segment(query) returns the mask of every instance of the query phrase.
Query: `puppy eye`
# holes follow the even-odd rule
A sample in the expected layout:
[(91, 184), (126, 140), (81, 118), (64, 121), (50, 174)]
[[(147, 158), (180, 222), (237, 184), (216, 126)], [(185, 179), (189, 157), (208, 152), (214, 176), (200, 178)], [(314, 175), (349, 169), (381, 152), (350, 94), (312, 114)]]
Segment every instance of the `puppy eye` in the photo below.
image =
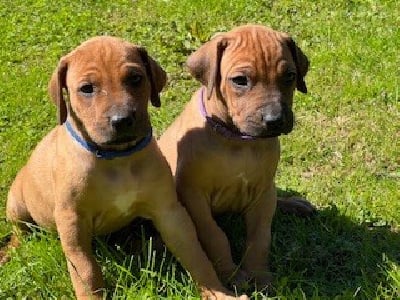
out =
[(133, 74), (129, 76), (127, 80), (128, 83), (133, 86), (136, 86), (140, 84), (142, 80), (142, 76), (137, 74)]
[(93, 84), (86, 84), (82, 85), (79, 89), (79, 91), (85, 95), (86, 96), (91, 96), (94, 92), (94, 88)]
[(296, 78), (296, 73), (291, 71), (287, 73), (286, 74), (284, 79), (284, 83), (287, 85), (292, 85)]
[(245, 76), (235, 76), (230, 79), (233, 83), (235, 85), (240, 87), (244, 87), (248, 86), (249, 82), (248, 83), (248, 78)]

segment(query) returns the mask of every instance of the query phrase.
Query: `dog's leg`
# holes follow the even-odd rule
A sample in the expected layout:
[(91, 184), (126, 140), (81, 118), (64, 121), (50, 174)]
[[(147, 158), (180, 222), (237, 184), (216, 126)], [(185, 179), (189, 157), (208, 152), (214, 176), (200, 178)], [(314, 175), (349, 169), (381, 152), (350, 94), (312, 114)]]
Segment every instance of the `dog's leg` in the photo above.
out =
[(200, 196), (196, 196), (196, 193), (192, 192), (185, 195), (180, 192), (182, 199), (186, 199), (183, 197), (189, 197), (190, 201), (187, 201), (185, 206), (195, 225), (199, 239), (208, 256), (214, 265), (220, 278), (225, 284), (232, 285), (240, 285), (242, 281), (247, 281), (246, 274), (237, 267), (232, 258), (230, 245), (226, 235), (216, 222), (207, 201)]
[(102, 299), (104, 284), (102, 277), (101, 270), (92, 254), (92, 248), (91, 244), (92, 238), (92, 225), (90, 220), (86, 219), (82, 216), (78, 216), (76, 211), (68, 207), (58, 208), (56, 206), (55, 217), (57, 228), (60, 238), (61, 244), (67, 260), (67, 264), (68, 268), (76, 295), (79, 300), (84, 299)]
[[(168, 248), (190, 273), (195, 281), (199, 284), (202, 290), (202, 299), (235, 299), (226, 295), (230, 293), (222, 286), (212, 265), (202, 248), (197, 238), (195, 228), (188, 214), (181, 204), (177, 202), (172, 202), (165, 206), (160, 207), (156, 210), (153, 210), (151, 218)], [(247, 299), (247, 297), (243, 297), (242, 299)]]
[(23, 186), (22, 185), (21, 174), (22, 170), (17, 176), (10, 189), (8, 196), (6, 207), (6, 214), (9, 221), (13, 223), (13, 229), (11, 237), (7, 245), (0, 249), (0, 265), (4, 264), (10, 259), (9, 254), (10, 250), (19, 246), (20, 242), (21, 235), (28, 231), (29, 229), (26, 223), (33, 223), (33, 220), (23, 200), (22, 193)]
[(8, 262), (10, 259), (9, 251), (15, 248), (19, 247), (20, 244), (19, 233), (15, 233), (19, 231), (18, 228), (19, 227), (15, 227), (9, 241), (7, 243), (4, 247), (0, 248), (0, 266), (1, 266)]
[(271, 239), (271, 226), (273, 217), (276, 207), (276, 192), (275, 187), (271, 187), (267, 193), (255, 200), (245, 213), (246, 230), (247, 234), (246, 248), (243, 259), (245, 271), (255, 279), (257, 286), (263, 287), (269, 284), (272, 279), (269, 271), (268, 262), (268, 257), (270, 249)]
[(292, 197), (278, 197), (278, 199), (277, 206), (280, 211), (286, 214), (291, 214), (302, 217), (308, 217), (313, 215), (316, 211), (315, 207), (308, 201), (305, 199), (300, 197), (294, 196), (290, 196)]

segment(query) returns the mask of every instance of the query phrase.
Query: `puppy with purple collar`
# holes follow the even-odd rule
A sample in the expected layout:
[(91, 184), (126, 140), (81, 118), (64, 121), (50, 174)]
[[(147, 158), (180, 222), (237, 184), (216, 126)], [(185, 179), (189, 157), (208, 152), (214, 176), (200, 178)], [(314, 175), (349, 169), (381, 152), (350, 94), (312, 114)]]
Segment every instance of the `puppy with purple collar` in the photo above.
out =
[[(314, 208), (303, 199), (278, 200), (274, 180), (280, 154), (279, 135), (291, 133), (294, 123), (292, 105), (295, 89), (306, 94), (307, 90), (304, 78), (308, 70), (309, 63), (306, 56), (288, 35), (262, 26), (247, 25), (236, 28), (229, 32), (219, 34), (203, 45), (188, 58), (187, 65), (190, 72), (202, 85), (181, 113), (160, 138), (159, 145), (169, 164), (175, 177), (179, 199), (187, 209), (195, 224), (200, 241), (207, 254), (212, 261), (221, 279), (226, 283), (241, 284), (249, 277), (254, 278), (257, 284), (263, 286), (271, 281), (268, 265), (268, 256), (271, 239), (271, 223), (277, 204), (285, 210), (307, 215), (312, 213)], [(225, 234), (217, 224), (213, 216), (225, 212), (240, 212), (244, 217), (247, 231), (246, 246), (242, 261), (242, 265), (238, 266), (233, 262), (229, 242)]]
[[(152, 220), (170, 251), (174, 254), (202, 288), (204, 298), (221, 299), (234, 298), (224, 294), (228, 291), (221, 284), (209, 260), (198, 242), (195, 229), (189, 215), (177, 199), (172, 175), (167, 162), (161, 153), (153, 137), (147, 108), (149, 99), (154, 106), (160, 106), (159, 94), (166, 82), (166, 73), (147, 53), (145, 49), (117, 38), (104, 36), (90, 39), (62, 58), (51, 79), (49, 89), (51, 97), (58, 107), (59, 125), (46, 135), (33, 152), (28, 162), (19, 172), (9, 191), (6, 210), (8, 219), (14, 223), (15, 231), (24, 230), (24, 223), (31, 222), (43, 227), (57, 230), (66, 259), (73, 286), (78, 299), (102, 299), (104, 286), (101, 270), (92, 253), (92, 236), (113, 232), (128, 224), (136, 217), (144, 217)], [(14, 245), (18, 244), (17, 235), (12, 240)]]

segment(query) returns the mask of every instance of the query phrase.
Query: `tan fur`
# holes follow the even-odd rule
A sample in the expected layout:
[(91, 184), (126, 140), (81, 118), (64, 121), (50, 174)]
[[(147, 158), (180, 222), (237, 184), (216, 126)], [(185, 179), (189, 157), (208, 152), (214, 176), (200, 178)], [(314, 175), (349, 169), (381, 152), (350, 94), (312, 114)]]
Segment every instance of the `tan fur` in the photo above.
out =
[[(91, 240), (94, 235), (110, 233), (126, 225), (134, 218), (139, 216), (151, 219), (159, 231), (167, 246), (204, 290), (203, 297), (223, 299), (228, 298), (212, 266), (197, 240), (195, 229), (186, 211), (177, 200), (172, 176), (168, 165), (154, 140), (145, 148), (129, 156), (110, 160), (98, 158), (71, 138), (63, 125), (59, 125), (50, 132), (37, 146), (26, 165), (20, 170), (9, 192), (7, 204), (7, 217), (18, 229), (22, 222), (34, 222), (41, 226), (54, 229), (58, 231), (77, 299), (102, 298), (104, 287), (101, 271), (92, 254)], [(58, 106), (60, 124), (67, 119), (79, 134), (105, 149), (121, 150), (133, 144), (149, 132), (150, 123), (147, 111), (148, 98), (154, 106), (159, 106), (158, 94), (166, 83), (166, 74), (157, 63), (147, 55), (144, 49), (113, 37), (97, 37), (87, 41), (60, 60), (49, 84), (49, 91), (53, 100)], [(120, 134), (110, 124), (110, 117), (135, 111), (135, 124), (132, 129), (130, 140), (116, 145), (109, 144), (118, 139)], [(82, 94), (81, 85), (92, 82), (95, 86), (94, 96), (88, 97)], [(139, 84), (132, 84), (132, 74), (140, 75), (142, 79)], [(68, 99), (64, 99), (63, 89), (68, 91)]]
[[(209, 116), (235, 131), (260, 138), (246, 141), (224, 137), (211, 129), (199, 112), (199, 100), (201, 89), (195, 93), (180, 115), (160, 138), (159, 145), (175, 176), (179, 200), (183, 203), (194, 221), (200, 241), (224, 282), (243, 283), (249, 275), (256, 279), (257, 284), (264, 285), (270, 282), (267, 259), (271, 240), (271, 224), (277, 203), (277, 199), (274, 178), (280, 154), (279, 141), (277, 137), (267, 138), (263, 137), (272, 129), (262, 121), (267, 117), (273, 117), (282, 111), (282, 103), (286, 103), (290, 110), (295, 87), (305, 93), (307, 88), (303, 79), (308, 69), (308, 60), (287, 34), (274, 31), (262, 26), (241, 26), (229, 32), (216, 35), (213, 39), (202, 46), (188, 58), (187, 64), (191, 74), (203, 84), (203, 100)], [(218, 226), (213, 215), (228, 211), (238, 212), (244, 215), (247, 231), (246, 248), (240, 268), (233, 263), (228, 239), (225, 234)], [(305, 200), (297, 199), (289, 201), (279, 201), (280, 205), (286, 210), (309, 214), (314, 210)], [(231, 79), (236, 76), (245, 76), (250, 80), (251, 88), (235, 87)], [(285, 123), (284, 134), (291, 131), (290, 120)], [(289, 81), (290, 73), (297, 73), (297, 80)]]

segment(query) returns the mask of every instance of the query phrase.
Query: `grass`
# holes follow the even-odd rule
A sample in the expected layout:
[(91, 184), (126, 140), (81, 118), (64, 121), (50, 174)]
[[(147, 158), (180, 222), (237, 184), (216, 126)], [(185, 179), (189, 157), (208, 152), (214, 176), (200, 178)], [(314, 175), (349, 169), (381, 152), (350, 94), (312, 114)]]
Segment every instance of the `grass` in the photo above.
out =
[[(178, 113), (198, 85), (183, 68), (186, 56), (216, 32), (228, 30), (237, 24), (260, 23), (291, 34), (310, 59), (311, 69), (306, 79), (309, 91), (307, 95), (296, 94), (295, 107), (297, 122), (295, 131), (282, 139), (282, 156), (277, 179), (280, 194), (299, 194), (305, 196), (318, 207), (318, 215), (310, 220), (278, 214), (274, 220), (271, 265), (275, 277), (274, 288), (268, 295), (262, 291), (253, 291), (252, 297), (259, 300), (268, 297), (279, 299), (400, 299), (400, 151), (399, 58), (400, 22), (398, 1), (339, 0), (261, 1), (228, 0), (192, 1), (188, 0), (88, 1), (68, 1), (57, 5), (48, 0), (0, 2), (0, 92), (0, 240), (7, 236), (11, 229), (4, 216), (7, 191), (16, 173), (24, 164), (34, 146), (56, 124), (55, 109), (47, 98), (47, 82), (60, 57), (91, 36), (107, 34), (118, 36), (145, 46), (169, 73), (169, 84), (162, 96), (163, 106), (158, 110), (150, 108), (156, 134), (160, 135)], [(169, 255), (146, 243), (138, 254), (133, 255), (103, 239), (97, 239), (96, 256), (103, 269), (111, 299), (183, 299), (198, 298), (198, 293), (190, 277)], [(13, 254), (12, 260), (0, 269), (0, 299), (70, 299), (73, 294), (63, 255), (56, 235), (36, 229)], [(240, 237), (244, 227), (233, 216), (222, 221), (234, 243), (235, 253), (239, 252), (243, 241)]]

